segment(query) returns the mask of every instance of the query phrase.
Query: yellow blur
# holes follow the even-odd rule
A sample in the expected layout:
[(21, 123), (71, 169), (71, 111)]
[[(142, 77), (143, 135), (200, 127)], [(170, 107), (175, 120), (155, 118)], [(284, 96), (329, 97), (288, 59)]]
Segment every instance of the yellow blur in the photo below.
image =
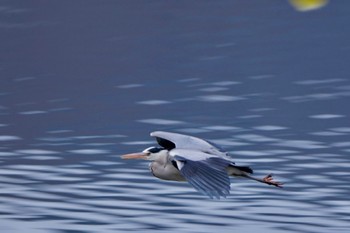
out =
[(315, 10), (320, 8), (324, 6), (328, 3), (328, 0), (289, 0), (290, 3), (296, 10), (301, 11), (306, 11)]

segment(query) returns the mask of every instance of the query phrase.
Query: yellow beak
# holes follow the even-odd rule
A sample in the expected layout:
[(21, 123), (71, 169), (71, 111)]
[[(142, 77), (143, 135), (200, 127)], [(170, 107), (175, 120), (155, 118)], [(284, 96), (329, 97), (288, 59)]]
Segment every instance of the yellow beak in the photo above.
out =
[(147, 154), (142, 152), (140, 153), (136, 153), (126, 154), (121, 156), (122, 159), (145, 159), (147, 158)]

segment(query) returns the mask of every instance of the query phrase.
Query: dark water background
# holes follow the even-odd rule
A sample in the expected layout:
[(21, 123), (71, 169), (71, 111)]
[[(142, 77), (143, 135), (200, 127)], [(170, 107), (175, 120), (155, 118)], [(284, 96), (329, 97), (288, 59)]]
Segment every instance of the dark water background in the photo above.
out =
[[(348, 232), (350, 228), (350, 205), (349, 196), (350, 160), (350, 78), (350, 1), (332, 1), (322, 9), (306, 13), (297, 12), (285, 1), (252, 0), (228, 1), (0, 1), (0, 232), (54, 233), (101, 232), (300, 232), (311, 233)], [(138, 151), (155, 143), (148, 135), (153, 130), (164, 130), (189, 134), (211, 140), (229, 150), (238, 164), (252, 166), (260, 177), (272, 171), (278, 179), (286, 183), (282, 190), (249, 181), (237, 179), (232, 181), (231, 194), (226, 200), (211, 200), (199, 194), (186, 183), (164, 182), (152, 177), (145, 161), (123, 161), (118, 157), (124, 153)]]

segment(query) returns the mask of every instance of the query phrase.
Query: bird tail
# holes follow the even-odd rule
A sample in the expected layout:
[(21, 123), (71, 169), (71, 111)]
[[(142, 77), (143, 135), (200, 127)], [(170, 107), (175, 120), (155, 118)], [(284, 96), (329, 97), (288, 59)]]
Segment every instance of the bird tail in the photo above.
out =
[(250, 167), (246, 166), (238, 166), (234, 165), (231, 167), (233, 167), (241, 171), (248, 173), (253, 174), (253, 171)]

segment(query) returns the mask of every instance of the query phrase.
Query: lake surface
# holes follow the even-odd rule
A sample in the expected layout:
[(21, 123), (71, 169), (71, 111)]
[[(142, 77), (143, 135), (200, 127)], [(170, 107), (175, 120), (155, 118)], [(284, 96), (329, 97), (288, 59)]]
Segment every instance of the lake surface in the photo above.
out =
[[(297, 12), (285, 1), (157, 1), (0, 1), (0, 227), (2, 232), (52, 233), (165, 232), (300, 232), (311, 233), (348, 232), (350, 228), (350, 158), (350, 65), (350, 1), (332, 1), (323, 9), (303, 13)], [(232, 179), (231, 192), (227, 199), (211, 200), (195, 191), (189, 184), (162, 181), (151, 176), (146, 161), (122, 161), (119, 156), (125, 153), (140, 151), (156, 143), (148, 134), (156, 129), (188, 134), (213, 141), (231, 153), (237, 164), (251, 166), (259, 178), (272, 172), (277, 180), (285, 182), (285, 189), (279, 189), (243, 179)]]

